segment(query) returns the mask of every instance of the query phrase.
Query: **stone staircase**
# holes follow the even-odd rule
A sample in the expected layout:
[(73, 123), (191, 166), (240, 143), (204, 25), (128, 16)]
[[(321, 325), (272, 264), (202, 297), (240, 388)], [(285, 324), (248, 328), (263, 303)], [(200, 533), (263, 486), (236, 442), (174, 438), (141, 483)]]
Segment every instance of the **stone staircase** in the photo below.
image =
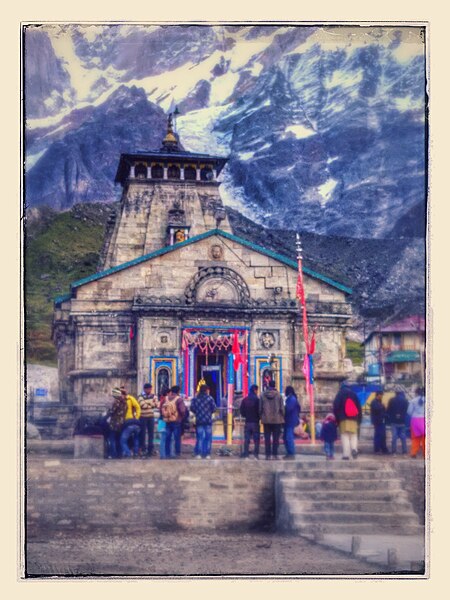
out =
[(369, 534), (416, 535), (424, 533), (419, 517), (414, 511), (402, 484), (402, 480), (388, 463), (367, 459), (343, 462), (338, 458), (334, 461), (319, 463), (296, 462), (276, 474), (276, 528), (281, 531), (296, 532), (307, 535), (336, 534)]

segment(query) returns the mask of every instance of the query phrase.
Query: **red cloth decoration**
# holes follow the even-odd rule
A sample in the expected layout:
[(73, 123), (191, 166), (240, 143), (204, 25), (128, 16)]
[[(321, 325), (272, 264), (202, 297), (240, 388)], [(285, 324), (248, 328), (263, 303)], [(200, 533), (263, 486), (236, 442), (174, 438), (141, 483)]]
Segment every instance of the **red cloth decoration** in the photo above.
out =
[(244, 363), (243, 357), (242, 356), (238, 339), (238, 333), (236, 330), (233, 335), (233, 340), (232, 351), (234, 358), (233, 364), (235, 372), (239, 369), (239, 365)]

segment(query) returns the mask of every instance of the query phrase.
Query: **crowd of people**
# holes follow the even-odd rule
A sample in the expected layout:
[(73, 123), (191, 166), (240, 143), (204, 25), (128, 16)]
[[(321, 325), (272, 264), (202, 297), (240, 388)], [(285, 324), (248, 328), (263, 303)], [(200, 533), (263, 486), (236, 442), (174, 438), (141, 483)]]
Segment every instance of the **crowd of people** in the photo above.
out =
[[(195, 397), (187, 405), (181, 395), (179, 385), (161, 391), (158, 397), (154, 394), (151, 383), (146, 383), (137, 399), (130, 395), (124, 387), (112, 389), (113, 402), (105, 417), (107, 458), (149, 458), (157, 455), (154, 441), (156, 428), (159, 439), (159, 456), (162, 460), (181, 457), (181, 440), (192, 418), (195, 422), (196, 440), (193, 455), (198, 459), (211, 459), (213, 422), (217, 413), (217, 406), (206, 384), (201, 384)], [(260, 395), (258, 385), (252, 385), (247, 396), (239, 403), (239, 414), (244, 421), (242, 458), (248, 459), (252, 456), (259, 460), (261, 431), (263, 430), (265, 460), (276, 460), (280, 458), (280, 439), (283, 443), (285, 460), (295, 460), (295, 437), (303, 438), (311, 436), (310, 422), (306, 416), (302, 418), (300, 402), (292, 386), (286, 386), (284, 396), (276, 389), (275, 381), (271, 381)], [(370, 405), (371, 420), (374, 428), (374, 454), (389, 454), (386, 439), (386, 427), (390, 425), (392, 433), (391, 453), (396, 454), (399, 439), (403, 455), (407, 453), (406, 438), (407, 418), (410, 422), (411, 438), (411, 456), (416, 457), (420, 451), (425, 457), (425, 407), (424, 388), (419, 388), (415, 399), (409, 404), (403, 392), (397, 392), (386, 407), (382, 401), (382, 392), (377, 393)], [(356, 393), (347, 386), (342, 386), (334, 401), (332, 411), (314, 425), (316, 437), (322, 441), (326, 460), (335, 459), (335, 442), (340, 436), (343, 460), (355, 459), (358, 455), (358, 439), (362, 416), (362, 407)], [(224, 433), (226, 438), (226, 417), (224, 423)]]
[[(400, 439), (402, 455), (407, 455), (407, 428), (409, 424), (411, 440), (411, 447), (410, 454), (412, 458), (416, 458), (420, 452), (425, 457), (425, 389), (419, 386), (416, 390), (416, 397), (409, 403), (404, 392), (398, 391), (389, 401), (386, 407), (383, 403), (383, 395), (381, 391), (377, 392), (370, 406), (371, 421), (374, 427), (374, 453), (391, 454), (396, 456), (398, 449), (398, 443)], [(391, 451), (387, 448), (386, 435), (387, 426), (391, 428)]]

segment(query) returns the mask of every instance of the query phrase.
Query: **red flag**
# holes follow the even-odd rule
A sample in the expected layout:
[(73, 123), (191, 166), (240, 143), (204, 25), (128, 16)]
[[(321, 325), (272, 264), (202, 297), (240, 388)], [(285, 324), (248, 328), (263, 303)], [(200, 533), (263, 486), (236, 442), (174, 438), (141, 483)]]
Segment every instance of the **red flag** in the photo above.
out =
[(308, 353), (312, 355), (315, 351), (315, 331), (314, 329), (313, 333), (309, 346), (309, 351)]
[(304, 288), (303, 282), (302, 265), (300, 260), (299, 262), (299, 267), (297, 283), (296, 290), (296, 296), (300, 302), (303, 307), (305, 305), (305, 301)]
[(245, 337), (243, 357), (243, 392), (245, 398), (248, 394), (248, 334), (246, 330), (245, 335)]
[(236, 330), (234, 333), (233, 340), (232, 351), (234, 358), (233, 366), (235, 371), (239, 370), (239, 365), (244, 363), (240, 348), (238, 338), (238, 333)]

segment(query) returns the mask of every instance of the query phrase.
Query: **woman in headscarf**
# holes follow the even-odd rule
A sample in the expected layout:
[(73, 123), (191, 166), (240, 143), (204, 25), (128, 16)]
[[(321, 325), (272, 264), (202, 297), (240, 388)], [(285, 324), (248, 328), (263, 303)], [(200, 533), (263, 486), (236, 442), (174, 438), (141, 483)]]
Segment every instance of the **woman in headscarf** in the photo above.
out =
[(286, 398), (285, 403), (284, 426), (284, 441), (286, 452), (285, 460), (286, 459), (294, 460), (296, 452), (295, 449), (294, 434), (294, 430), (300, 423), (300, 416), (301, 408), (295, 392), (292, 386), (287, 386), (285, 390), (285, 396)]
[(425, 456), (425, 390), (422, 386), (416, 389), (417, 396), (410, 402), (408, 409), (408, 414), (411, 419), (410, 428), (411, 426), (411, 457), (415, 459), (420, 449), (424, 458)]

